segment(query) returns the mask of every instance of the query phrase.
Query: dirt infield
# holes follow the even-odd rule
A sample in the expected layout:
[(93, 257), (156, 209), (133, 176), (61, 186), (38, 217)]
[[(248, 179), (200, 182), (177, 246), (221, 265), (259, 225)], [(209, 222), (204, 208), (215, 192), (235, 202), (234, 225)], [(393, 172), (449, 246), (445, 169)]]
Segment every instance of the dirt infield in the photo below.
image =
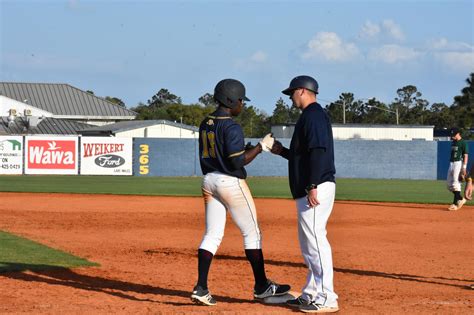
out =
[[(102, 266), (58, 271), (0, 273), (0, 313), (69, 314), (100, 314), (107, 313), (130, 314), (296, 314), (293, 310), (280, 306), (263, 305), (252, 301), (252, 280), (251, 269), (245, 258), (241, 236), (229, 218), (224, 240), (211, 267), (209, 286), (218, 303), (214, 308), (193, 305), (188, 297), (197, 277), (197, 250), (204, 228), (202, 198), (48, 194), (0, 193), (0, 230), (11, 232), (96, 262)], [(384, 204), (357, 202), (337, 202), (328, 227), (329, 237), (333, 250), (335, 269), (335, 288), (340, 297), (339, 302), (342, 314), (454, 313), (465, 314), (474, 313), (474, 290), (467, 289), (467, 285), (474, 284), (474, 208), (471, 204), (456, 212), (445, 211), (446, 205)], [(306, 274), (298, 246), (294, 205), (292, 200), (255, 199), (262, 231), (267, 273), (271, 279), (290, 283), (297, 292), (304, 283)]]

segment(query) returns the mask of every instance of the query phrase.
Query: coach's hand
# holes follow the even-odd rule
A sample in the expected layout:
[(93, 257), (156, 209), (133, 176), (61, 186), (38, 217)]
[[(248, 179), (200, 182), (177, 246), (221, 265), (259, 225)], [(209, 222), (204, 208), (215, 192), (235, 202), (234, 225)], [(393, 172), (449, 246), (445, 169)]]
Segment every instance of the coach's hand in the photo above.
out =
[(317, 196), (317, 189), (315, 188), (310, 190), (309, 190), (307, 194), (307, 198), (308, 202), (311, 207), (315, 207), (320, 204)]
[(280, 153), (281, 153), (283, 149), (283, 145), (277, 140), (275, 140), (272, 148), (271, 151), (273, 154), (280, 155)]

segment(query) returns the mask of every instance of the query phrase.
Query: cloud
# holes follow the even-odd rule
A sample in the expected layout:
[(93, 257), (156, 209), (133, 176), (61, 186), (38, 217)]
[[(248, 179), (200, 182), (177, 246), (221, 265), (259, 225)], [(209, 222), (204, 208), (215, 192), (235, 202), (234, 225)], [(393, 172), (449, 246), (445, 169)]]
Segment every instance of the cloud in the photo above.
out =
[(80, 5), (79, 0), (69, 0), (67, 3), (67, 4), (69, 8), (74, 10), (79, 8)]
[(369, 60), (381, 61), (382, 62), (392, 64), (413, 60), (417, 58), (423, 54), (418, 52), (414, 49), (409, 47), (405, 47), (393, 44), (388, 45), (384, 45), (378, 48), (371, 49), (368, 55)]
[(258, 63), (265, 62), (267, 59), (267, 54), (262, 51), (258, 50), (260, 51), (255, 52), (250, 58), (251, 61), (254, 62)]
[(392, 20), (384, 20), (382, 23), (382, 27), (386, 33), (387, 33), (392, 37), (398, 40), (404, 40), (405, 38), (405, 36), (401, 29), (401, 27)]
[(266, 64), (268, 59), (268, 55), (263, 51), (262, 50), (258, 50), (255, 52), (249, 57), (242, 59), (240, 59), (235, 62), (235, 66), (242, 69), (250, 71), (260, 67), (265, 64)]
[(302, 57), (305, 59), (317, 59), (321, 58), (329, 61), (342, 62), (350, 60), (356, 56), (359, 52), (358, 48), (352, 43), (344, 43), (335, 32), (319, 32), (307, 43), (307, 51), (303, 53)]
[(377, 36), (380, 32), (381, 30), (380, 26), (375, 23), (373, 23), (370, 21), (366, 21), (364, 25), (363, 25), (359, 34), (360, 34), (360, 37), (367, 38), (373, 38)]
[(380, 23), (375, 23), (369, 20), (367, 20), (361, 28), (359, 33), (359, 37), (367, 39), (374, 39), (378, 38), (382, 36), (400, 41), (404, 40), (405, 36), (400, 26), (390, 19), (386, 19)]
[(439, 61), (450, 69), (456, 71), (464, 72), (469, 71), (474, 71), (474, 46), (468, 44), (463, 42), (451, 42), (445, 38), (440, 38), (430, 42), (428, 45), (428, 50), (432, 52), (435, 59)]
[(445, 65), (452, 70), (461, 72), (465, 72), (465, 73), (474, 71), (474, 52), (447, 52), (443, 53), (435, 53), (434, 55), (436, 59), (440, 61)]
[(428, 44), (428, 49), (435, 51), (472, 51), (474, 48), (474, 46), (471, 45), (463, 42), (450, 42), (448, 39), (444, 38), (441, 38), (430, 41)]

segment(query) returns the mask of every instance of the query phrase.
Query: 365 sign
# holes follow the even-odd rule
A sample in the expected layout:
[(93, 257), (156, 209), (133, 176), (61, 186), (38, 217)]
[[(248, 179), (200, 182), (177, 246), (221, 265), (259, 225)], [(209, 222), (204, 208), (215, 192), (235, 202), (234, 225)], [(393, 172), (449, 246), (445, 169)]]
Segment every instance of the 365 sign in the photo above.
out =
[(25, 174), (78, 174), (78, 137), (26, 137), (25, 140), (26, 144), (25, 149)]

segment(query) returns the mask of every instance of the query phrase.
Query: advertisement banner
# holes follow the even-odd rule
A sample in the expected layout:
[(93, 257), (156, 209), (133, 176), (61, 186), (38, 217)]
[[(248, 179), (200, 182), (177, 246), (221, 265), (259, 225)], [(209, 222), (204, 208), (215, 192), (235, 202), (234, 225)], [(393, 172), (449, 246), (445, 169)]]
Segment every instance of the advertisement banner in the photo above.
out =
[(22, 174), (23, 170), (23, 151), (22, 153), (23, 145), (23, 137), (19, 136), (0, 136), (0, 174)]
[(25, 138), (25, 174), (78, 174), (78, 137), (41, 137), (29, 136)]
[(81, 160), (80, 175), (132, 175), (132, 163), (133, 159), (132, 152), (132, 138), (98, 137), (81, 137)]

